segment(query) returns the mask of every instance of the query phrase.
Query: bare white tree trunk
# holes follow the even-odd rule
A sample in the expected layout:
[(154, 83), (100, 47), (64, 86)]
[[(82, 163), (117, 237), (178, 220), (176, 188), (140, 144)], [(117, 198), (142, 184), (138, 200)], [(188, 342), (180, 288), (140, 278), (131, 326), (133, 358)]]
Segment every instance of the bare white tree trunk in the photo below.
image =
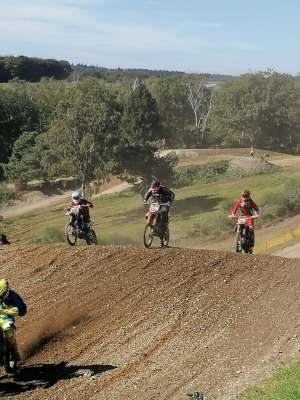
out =
[(69, 131), (73, 144), (73, 150), (75, 154), (76, 159), (78, 162), (79, 169), (81, 177), (81, 183), (82, 193), (84, 197), (86, 193), (86, 183), (87, 185), (86, 179), (88, 175), (88, 171), (91, 167), (94, 149), (95, 147), (95, 141), (93, 136), (89, 133), (80, 133), (76, 127), (69, 130)]
[(214, 88), (211, 93), (210, 100), (209, 99), (209, 104), (206, 115), (205, 115), (203, 119), (203, 123), (201, 129), (203, 131), (205, 131), (208, 118), (211, 110), (213, 106)]
[(193, 85), (191, 81), (187, 81), (186, 84), (188, 88), (188, 101), (194, 113), (194, 123), (195, 127), (199, 129), (202, 133), (204, 135), (209, 115), (213, 106), (214, 89), (212, 89), (209, 100), (208, 107), (205, 107), (205, 103), (207, 103), (207, 90), (208, 86), (207, 86), (200, 81)]

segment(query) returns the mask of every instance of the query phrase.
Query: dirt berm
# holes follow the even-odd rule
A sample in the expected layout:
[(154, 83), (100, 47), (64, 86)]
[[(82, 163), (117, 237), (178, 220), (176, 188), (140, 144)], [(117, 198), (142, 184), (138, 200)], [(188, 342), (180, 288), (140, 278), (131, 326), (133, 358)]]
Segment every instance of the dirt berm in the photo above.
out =
[(245, 386), (263, 378), (277, 366), (285, 363), (299, 353), (300, 299), (300, 274), (299, 261), (265, 256), (247, 256), (211, 251), (177, 249), (153, 250), (119, 247), (8, 247), (0, 249), (0, 275), (8, 277), (12, 285), (25, 297), (29, 308), (28, 315), (18, 321), (18, 337), (25, 360), (22, 371), (15, 380), (4, 375), (0, 376), (0, 396), (33, 399), (99, 399), (103, 400), (142, 399), (186, 399), (186, 394), (196, 390), (205, 392), (207, 400), (234, 398)]

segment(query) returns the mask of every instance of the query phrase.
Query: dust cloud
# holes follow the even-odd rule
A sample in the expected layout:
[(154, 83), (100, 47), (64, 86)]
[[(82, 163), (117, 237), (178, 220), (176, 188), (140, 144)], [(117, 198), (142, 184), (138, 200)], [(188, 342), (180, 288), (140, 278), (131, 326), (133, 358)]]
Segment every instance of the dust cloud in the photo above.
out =
[(24, 360), (29, 358), (36, 354), (46, 345), (54, 339), (63, 337), (67, 329), (75, 326), (84, 321), (88, 318), (86, 312), (66, 306), (62, 307), (60, 305), (60, 310), (56, 313), (52, 312), (48, 314), (47, 319), (44, 318), (32, 324), (30, 328), (25, 335), (22, 348), (22, 355)]

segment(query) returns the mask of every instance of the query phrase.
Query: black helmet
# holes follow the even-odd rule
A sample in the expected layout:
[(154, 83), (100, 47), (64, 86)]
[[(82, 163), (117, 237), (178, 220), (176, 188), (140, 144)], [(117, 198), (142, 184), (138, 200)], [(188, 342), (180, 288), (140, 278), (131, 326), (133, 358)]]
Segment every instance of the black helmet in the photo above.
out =
[(159, 187), (160, 186), (160, 182), (159, 179), (155, 178), (152, 183), (152, 187)]

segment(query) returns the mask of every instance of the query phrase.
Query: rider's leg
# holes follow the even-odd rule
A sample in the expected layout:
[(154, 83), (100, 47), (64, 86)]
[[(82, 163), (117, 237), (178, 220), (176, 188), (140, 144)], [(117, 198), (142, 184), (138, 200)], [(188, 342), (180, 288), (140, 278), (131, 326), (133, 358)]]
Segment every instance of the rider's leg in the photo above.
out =
[(166, 211), (162, 213), (161, 218), (162, 216), (162, 222), (164, 226), (168, 225), (169, 221), (169, 211), (170, 207), (166, 207)]
[(16, 337), (15, 329), (16, 328), (12, 327), (11, 328), (4, 331), (5, 336), (7, 345), (8, 345), (11, 351), (12, 355), (14, 361), (20, 361), (21, 359), (18, 349)]
[(4, 316), (0, 318), (0, 327), (4, 333), (6, 343), (9, 347), (11, 351), (14, 360), (16, 361), (20, 361), (20, 355), (18, 351), (16, 338), (14, 320), (12, 317), (8, 316)]
[(252, 248), (254, 247), (255, 241), (255, 236), (254, 229), (250, 229), (249, 227), (249, 236), (250, 246), (248, 247)]
[(78, 214), (77, 217), (77, 224), (78, 228), (80, 231), (83, 230), (83, 218), (82, 214)]
[(255, 239), (254, 228), (253, 219), (251, 218), (247, 218), (248, 234), (249, 236), (250, 246), (248, 247), (252, 248), (254, 247)]
[(84, 230), (86, 228), (88, 223), (89, 223), (90, 219), (90, 218), (89, 214), (85, 214), (82, 216), (83, 220), (83, 226)]

